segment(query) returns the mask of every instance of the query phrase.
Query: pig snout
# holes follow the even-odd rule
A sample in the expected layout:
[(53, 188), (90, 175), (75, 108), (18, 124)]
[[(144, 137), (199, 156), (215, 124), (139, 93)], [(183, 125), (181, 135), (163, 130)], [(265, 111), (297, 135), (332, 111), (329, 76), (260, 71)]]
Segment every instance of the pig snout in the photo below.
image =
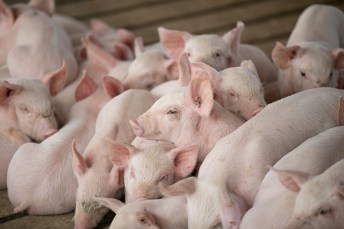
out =
[(142, 126), (135, 120), (129, 120), (129, 122), (136, 136), (142, 137), (144, 134), (144, 130)]

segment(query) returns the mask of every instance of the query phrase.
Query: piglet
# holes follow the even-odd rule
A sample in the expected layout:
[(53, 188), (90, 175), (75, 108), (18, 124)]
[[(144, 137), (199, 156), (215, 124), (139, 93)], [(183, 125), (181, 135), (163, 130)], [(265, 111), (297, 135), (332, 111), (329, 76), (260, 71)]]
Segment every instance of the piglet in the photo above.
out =
[(325, 86), (336, 87), (338, 78), (338, 70), (344, 69), (344, 33), (342, 27), (344, 23), (344, 13), (336, 7), (316, 4), (306, 8), (300, 16), (287, 42), (286, 47), (278, 41), (271, 54), (274, 63), (279, 69), (278, 84), (282, 98), (300, 91), (312, 88)]
[(244, 23), (239, 21), (235, 27), (221, 37), (217, 35), (209, 34), (197, 35), (193, 35), (187, 32), (173, 30), (169, 30), (159, 26), (158, 31), (160, 40), (166, 52), (174, 58), (178, 58), (182, 52), (187, 52), (190, 62), (202, 62), (207, 64), (220, 71), (229, 67), (239, 66), (242, 60), (251, 59), (257, 68), (259, 76), (263, 84), (277, 80), (277, 70), (264, 52), (255, 46), (244, 44), (240, 44), (241, 34), (244, 28)]
[(154, 97), (147, 90), (141, 90), (133, 89), (124, 92), (110, 100), (101, 110), (98, 115), (95, 126), (95, 133), (83, 152), (78, 151), (75, 144), (73, 146), (73, 170), (78, 182), (78, 186), (76, 194), (76, 207), (74, 219), (76, 229), (94, 228), (108, 211), (104, 208), (100, 208), (94, 200), (93, 196), (112, 197), (121, 198), (119, 189), (123, 187), (123, 182), (122, 165), (114, 166), (112, 162), (112, 158), (117, 157), (117, 154), (122, 154), (120, 149), (116, 148), (117, 144), (130, 144), (136, 136), (132, 131), (129, 123), (129, 119), (135, 118), (148, 109), (155, 101)]
[(192, 144), (199, 145), (200, 149), (198, 157), (198, 164), (200, 164), (211, 149), (220, 138), (232, 132), (242, 124), (244, 121), (232, 113), (226, 110), (213, 99), (213, 90), (210, 80), (205, 76), (206, 72), (201, 72), (202, 75), (194, 78), (192, 78), (186, 90), (176, 93), (167, 94), (156, 101), (150, 109), (136, 119), (131, 121), (132, 128), (137, 136), (149, 139), (162, 140), (168, 141), (173, 143), (178, 147)]
[(225, 228), (239, 228), (242, 216), (253, 203), (260, 184), (268, 170), (267, 165), (273, 165), (281, 158), (309, 138), (337, 125), (344, 115), (344, 110), (340, 102), (344, 96), (344, 91), (332, 88), (318, 88), (301, 92), (270, 104), (254, 117), (249, 120), (232, 133), (220, 139), (205, 159), (199, 170), (198, 178), (187, 178), (167, 187), (161, 186), (163, 194), (172, 195), (185, 195), (187, 199), (188, 223), (190, 229), (210, 228), (215, 225)]
[[(258, 190), (253, 206), (244, 216), (240, 228), (244, 229), (257, 228), (286, 228), (295, 207), (295, 211), (301, 210), (294, 205), (299, 192), (302, 196), (300, 189), (304, 186), (298, 181), (307, 182), (303, 178), (308, 179), (312, 175), (323, 173), (331, 165), (344, 158), (344, 126), (329, 129), (305, 141), (299, 146), (281, 158), (265, 176)], [(308, 192), (309, 197), (303, 196), (306, 207), (315, 211), (321, 209), (320, 205), (327, 207), (325, 203), (319, 203), (324, 200), (322, 197), (317, 200), (313, 200), (314, 195)], [(314, 212), (314, 222), (317, 218), (328, 217), (332, 215), (337, 215), (337, 211), (322, 216)], [(320, 190), (326, 193), (325, 189), (329, 186), (327, 184), (323, 186), (315, 188), (314, 190)], [(324, 228), (336, 228), (329, 225), (319, 224)], [(306, 198), (308, 199), (312, 198), (312, 204), (306, 202)], [(335, 196), (330, 200), (338, 201)], [(337, 208), (333, 208), (334, 211), (340, 210)], [(301, 195), (299, 202), (301, 203)]]
[(137, 202), (130, 203), (126, 205), (120, 201), (115, 199), (105, 198), (95, 198), (99, 203), (110, 209), (117, 214), (111, 224), (110, 229), (125, 229), (129, 228), (142, 229), (148, 228), (179, 229), (187, 229), (188, 227), (187, 223), (186, 204), (186, 199), (183, 197), (174, 197), (170, 198), (167, 198), (151, 200), (145, 200)]
[(162, 141), (157, 141), (155, 145), (139, 150), (133, 146), (117, 145), (118, 151), (113, 157), (114, 163), (119, 165), (127, 165), (124, 174), (125, 195), (126, 203), (147, 199), (157, 199), (162, 197), (158, 187), (160, 185), (169, 185), (191, 174), (196, 165), (198, 154), (198, 148), (196, 145), (180, 147), (175, 148), (173, 144)]
[[(74, 138), (78, 144), (78, 148), (82, 153), (94, 134), (95, 128), (95, 120), (100, 110), (106, 102), (123, 90), (123, 86), (116, 80), (110, 77), (104, 77), (104, 88), (97, 86), (86, 74), (81, 81), (75, 92), (77, 102), (71, 109), (66, 124), (55, 134), (39, 144), (33, 143), (26, 143), (19, 148), (12, 159), (8, 169), (7, 180), (8, 193), (9, 199), (14, 206), (14, 212), (27, 211), (28, 214), (44, 215), (49, 214), (60, 214), (72, 211), (75, 207), (77, 184), (77, 179), (73, 176), (72, 161), (72, 152), (71, 145)], [(111, 181), (118, 183), (115, 176)]]

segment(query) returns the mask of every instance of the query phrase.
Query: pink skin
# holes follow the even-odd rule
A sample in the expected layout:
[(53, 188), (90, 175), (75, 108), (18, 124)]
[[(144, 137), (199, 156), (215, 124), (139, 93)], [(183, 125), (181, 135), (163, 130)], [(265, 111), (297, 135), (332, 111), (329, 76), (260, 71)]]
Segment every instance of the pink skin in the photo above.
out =
[(277, 70), (263, 51), (256, 47), (244, 44), (240, 44), (241, 35), (244, 25), (241, 21), (237, 22), (237, 26), (225, 34), (221, 37), (217, 35), (208, 34), (202, 35), (193, 35), (187, 32), (166, 29), (162, 27), (158, 28), (160, 40), (166, 52), (176, 59), (185, 51), (188, 55), (190, 62), (202, 62), (208, 64), (218, 71), (231, 67), (239, 66), (243, 59), (251, 59), (257, 68), (259, 76), (263, 84), (277, 80)]
[[(57, 124), (53, 109), (52, 99), (46, 86), (37, 80), (14, 78), (8, 78), (1, 80), (0, 85), (1, 96), (0, 116), (3, 121), (1, 125), (1, 131), (3, 132), (10, 128), (19, 129), (27, 138), (38, 142), (42, 141), (56, 132), (58, 127)], [(49, 78), (46, 83), (50, 83), (50, 93), (54, 94), (58, 92), (64, 83), (63, 76), (58, 72), (46, 76)]]
[(95, 131), (95, 121), (101, 107), (111, 99), (109, 95), (113, 96), (120, 92), (123, 87), (119, 85), (119, 82), (111, 78), (104, 77), (104, 84), (106, 91), (102, 87), (98, 87), (91, 79), (85, 76), (81, 81), (75, 92), (76, 98), (81, 101), (76, 103), (71, 109), (67, 120), (67, 124), (56, 133), (39, 144), (33, 143), (27, 143), (20, 147), (12, 159), (8, 169), (7, 183), (9, 199), (15, 208), (14, 212), (26, 211), (30, 214), (36, 214), (40, 215), (51, 214), (60, 214), (72, 211), (75, 207), (77, 184), (77, 179), (73, 176), (72, 161), (72, 152), (71, 145), (74, 138), (77, 143), (78, 148), (82, 153)]
[(77, 76), (78, 67), (74, 55), (70, 39), (62, 28), (52, 20), (50, 16), (54, 10), (54, 0), (42, 1), (31, 0), (28, 4), (18, 4), (10, 7), (2, 2), (0, 6), (5, 14), (0, 16), (7, 18), (1, 23), (10, 22), (6, 33), (0, 33), (0, 45), (11, 76), (22, 78), (29, 78), (42, 79), (46, 73), (50, 72), (59, 68), (64, 60), (68, 68), (68, 74), (66, 80), (66, 84), (72, 82)]
[[(260, 184), (268, 170), (267, 165), (275, 164), (281, 158), (309, 138), (337, 125), (338, 117), (343, 117), (344, 113), (338, 104), (339, 99), (344, 96), (344, 91), (331, 88), (319, 88), (301, 92), (269, 105), (255, 117), (248, 121), (231, 134), (219, 140), (205, 159), (199, 170), (198, 178), (188, 178), (167, 187), (161, 191), (168, 195), (186, 195), (188, 203), (187, 202), (189, 228), (210, 228), (215, 225), (225, 228), (239, 228), (242, 216), (253, 203)], [(321, 119), (322, 125), (318, 125)]]
[(114, 163), (118, 165), (118, 166), (125, 165), (124, 179), (126, 203), (148, 199), (157, 199), (163, 196), (161, 195), (158, 186), (165, 185), (170, 185), (175, 182), (190, 175), (194, 169), (196, 165), (198, 153), (198, 147), (195, 145), (175, 148), (173, 144), (163, 141), (155, 141), (154, 145), (139, 150), (132, 146), (118, 145), (119, 150), (113, 158)]
[(97, 225), (106, 213), (108, 209), (102, 208), (95, 203), (93, 196), (112, 197), (120, 198), (122, 192), (118, 192), (123, 186), (123, 179), (122, 166), (113, 165), (112, 158), (121, 153), (112, 145), (117, 144), (130, 144), (135, 137), (128, 122), (130, 118), (134, 118), (146, 110), (153, 104), (155, 100), (151, 94), (144, 90), (128, 90), (110, 100), (101, 110), (96, 121), (96, 128), (95, 133), (86, 148), (82, 156), (75, 148), (73, 157), (74, 173), (78, 181), (78, 187), (76, 197), (76, 209), (74, 219), (75, 223), (75, 227), (80, 229), (93, 228)]
[[(175, 144), (177, 147), (192, 144), (200, 145), (200, 151), (197, 163), (201, 163), (207, 154), (215, 144), (217, 140), (233, 131), (241, 125), (243, 121), (235, 115), (222, 107), (213, 100), (213, 91), (210, 81), (204, 76), (192, 78), (189, 85), (185, 91), (174, 94), (168, 94), (157, 100), (149, 110), (130, 123), (136, 135), (144, 138), (169, 141)], [(210, 130), (213, 134), (208, 134)]]
[(278, 84), (282, 97), (307, 89), (326, 86), (337, 87), (339, 71), (344, 68), (344, 49), (341, 48), (344, 41), (344, 34), (342, 30), (342, 25), (344, 22), (344, 13), (340, 10), (332, 6), (318, 5), (312, 5), (304, 10), (300, 16), (287, 42), (286, 47), (278, 42), (272, 52), (272, 58), (275, 64), (279, 69)]
[[(334, 127), (323, 132), (305, 141), (299, 146), (287, 154), (277, 162), (271, 170), (265, 176), (256, 195), (253, 207), (247, 212), (243, 218), (240, 228), (245, 229), (254, 228), (286, 228), (292, 215), (298, 193), (290, 190), (291, 184), (295, 184), (291, 179), (288, 186), (287, 179), (292, 177), (293, 171), (297, 171), (314, 175), (322, 173), (329, 167), (336, 162), (344, 158), (344, 153), (342, 150), (344, 146), (343, 137), (344, 139), (344, 127)], [(313, 200), (312, 205), (323, 202), (320, 197), (319, 200)], [(328, 185), (324, 185), (318, 190), (324, 189)]]
[(150, 200), (146, 200), (130, 203), (125, 205), (120, 201), (115, 199), (105, 198), (96, 198), (98, 203), (105, 206), (115, 212), (116, 216), (110, 225), (110, 229), (124, 229), (128, 228), (143, 229), (156, 229), (160, 228), (169, 229), (188, 229), (187, 221), (186, 206), (185, 208), (186, 200), (184, 197), (174, 197), (172, 198), (167, 198)]

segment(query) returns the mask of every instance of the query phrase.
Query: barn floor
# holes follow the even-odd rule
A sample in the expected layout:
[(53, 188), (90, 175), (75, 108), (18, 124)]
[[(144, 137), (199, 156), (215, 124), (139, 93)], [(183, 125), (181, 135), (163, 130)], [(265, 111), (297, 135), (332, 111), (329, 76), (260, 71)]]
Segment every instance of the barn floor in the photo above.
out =
[[(99, 18), (116, 27), (125, 27), (138, 36), (142, 36), (147, 45), (158, 41), (157, 27), (162, 26), (166, 28), (187, 31), (194, 34), (211, 33), (222, 34), (233, 28), (238, 20), (244, 21), (246, 27), (242, 36), (242, 42), (255, 45), (261, 48), (270, 56), (271, 51), (277, 41), (285, 43), (300, 13), (308, 6), (315, 3), (322, 3), (336, 6), (344, 11), (344, 0), (218, 0), (214, 1), (208, 0), (89, 0), (56, 0), (58, 13), (69, 15), (86, 22), (91, 18)], [(34, 228), (45, 229), (61, 228), (66, 229), (75, 227), (72, 220), (73, 213), (53, 216), (28, 216), (23, 213), (13, 214), (13, 208), (7, 197), (7, 190), (0, 190), (0, 229)], [(108, 228), (114, 215), (110, 213), (97, 228)], [(28, 2), (25, 0), (4, 0), (8, 4), (20, 2)]]

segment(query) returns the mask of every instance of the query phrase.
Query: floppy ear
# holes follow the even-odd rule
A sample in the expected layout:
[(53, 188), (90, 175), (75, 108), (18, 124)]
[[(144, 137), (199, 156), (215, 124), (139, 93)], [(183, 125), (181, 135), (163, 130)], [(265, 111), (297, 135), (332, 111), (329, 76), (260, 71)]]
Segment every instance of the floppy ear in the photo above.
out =
[(136, 148), (130, 145), (120, 144), (115, 143), (109, 140), (108, 139), (108, 143), (111, 149), (110, 151), (110, 155), (112, 162), (116, 165), (120, 167), (123, 167), (127, 165), (130, 158), (135, 154), (136, 154), (137, 150)]
[(196, 145), (193, 145), (189, 146), (180, 147), (173, 149), (167, 153), (169, 158), (171, 159), (174, 164), (176, 176), (183, 178), (191, 174), (194, 169), (196, 165), (199, 151), (199, 147)]
[(286, 47), (281, 43), (280, 42), (276, 42), (276, 44), (273, 50), (272, 51), (271, 56), (273, 61), (277, 67), (283, 70), (288, 68), (292, 59), (296, 57), (300, 52), (301, 51), (301, 47), (300, 46), (296, 46)]
[(124, 91), (124, 86), (121, 81), (110, 76), (104, 76), (103, 79), (103, 86), (105, 89), (108, 95), (112, 98), (118, 95)]
[(42, 80), (43, 84), (47, 85), (50, 91), (51, 96), (55, 96), (56, 95), (64, 88), (68, 73), (68, 67), (65, 61), (63, 59), (62, 67), (59, 69), (53, 72), (48, 73), (44, 75)]
[(273, 168), (270, 169), (276, 172), (280, 182), (281, 182), (281, 184), (291, 191), (295, 192), (299, 192), (301, 188), (301, 186), (312, 176), (309, 174), (297, 171), (285, 170), (281, 170)]
[(52, 16), (54, 14), (55, 10), (55, 0), (29, 0), (31, 1), (27, 4), (29, 5), (37, 8), (45, 12), (50, 16)]
[(188, 56), (186, 52), (183, 52), (179, 57), (178, 62), (179, 76), (179, 80), (180, 84), (184, 86), (188, 85), (191, 79), (191, 71), (190, 60), (189, 62)]
[(240, 65), (240, 67), (243, 67), (247, 69), (252, 72), (255, 77), (260, 81), (260, 78), (259, 78), (257, 70), (254, 64), (251, 60), (243, 60)]
[(165, 50), (172, 58), (177, 59), (179, 56), (184, 50), (185, 44), (192, 36), (191, 34), (186, 32), (175, 30), (169, 30), (159, 26), (158, 30), (160, 41), (162, 45)]
[(240, 43), (241, 37), (242, 32), (245, 27), (244, 23), (240, 21), (238, 21), (235, 28), (234, 28), (222, 36), (223, 39), (228, 45), (232, 53), (236, 56), (238, 56), (238, 52)]
[(157, 226), (155, 217), (154, 216), (152, 213), (146, 210), (142, 211), (140, 211), (136, 213), (137, 220), (141, 225), (146, 227), (148, 228), (155, 227)]
[(338, 70), (344, 68), (344, 49), (342, 48), (338, 48), (333, 50), (332, 49), (331, 54), (334, 58), (334, 68)]
[(0, 82), (0, 105), (5, 105), (6, 103), (13, 95), (21, 90), (21, 87), (17, 85), (13, 84), (11, 84), (7, 81), (4, 81)]
[(94, 200), (100, 204), (110, 209), (117, 214), (119, 210), (125, 206), (125, 204), (119, 200), (111, 198), (95, 197), (93, 197)]
[(96, 91), (97, 87), (96, 83), (90, 78), (86, 72), (84, 70), (82, 78), (77, 87), (75, 91), (75, 100), (78, 101), (79, 101), (87, 97)]
[(166, 67), (167, 73), (167, 80), (172, 80), (177, 79), (178, 75), (178, 64), (176, 60), (174, 59), (168, 59), (164, 60), (164, 66)]
[(218, 75), (220, 74), (217, 70), (206, 64), (201, 62), (193, 62), (195, 63), (191, 63), (192, 78), (197, 77), (204, 71), (206, 72), (205, 76), (210, 80), (213, 89), (217, 88), (217, 87), (220, 83), (222, 78)]
[(162, 185), (158, 185), (160, 192), (165, 196), (173, 196), (186, 195), (194, 193), (196, 189), (196, 178), (194, 177), (188, 177), (190, 178), (183, 179), (171, 185), (167, 186)]
[(187, 102), (192, 108), (197, 113), (202, 116), (209, 116), (213, 107), (214, 102), (213, 97), (213, 91), (211, 83), (207, 76), (205, 72), (202, 72), (198, 77), (194, 78), (192, 78), (189, 84), (187, 91)]

